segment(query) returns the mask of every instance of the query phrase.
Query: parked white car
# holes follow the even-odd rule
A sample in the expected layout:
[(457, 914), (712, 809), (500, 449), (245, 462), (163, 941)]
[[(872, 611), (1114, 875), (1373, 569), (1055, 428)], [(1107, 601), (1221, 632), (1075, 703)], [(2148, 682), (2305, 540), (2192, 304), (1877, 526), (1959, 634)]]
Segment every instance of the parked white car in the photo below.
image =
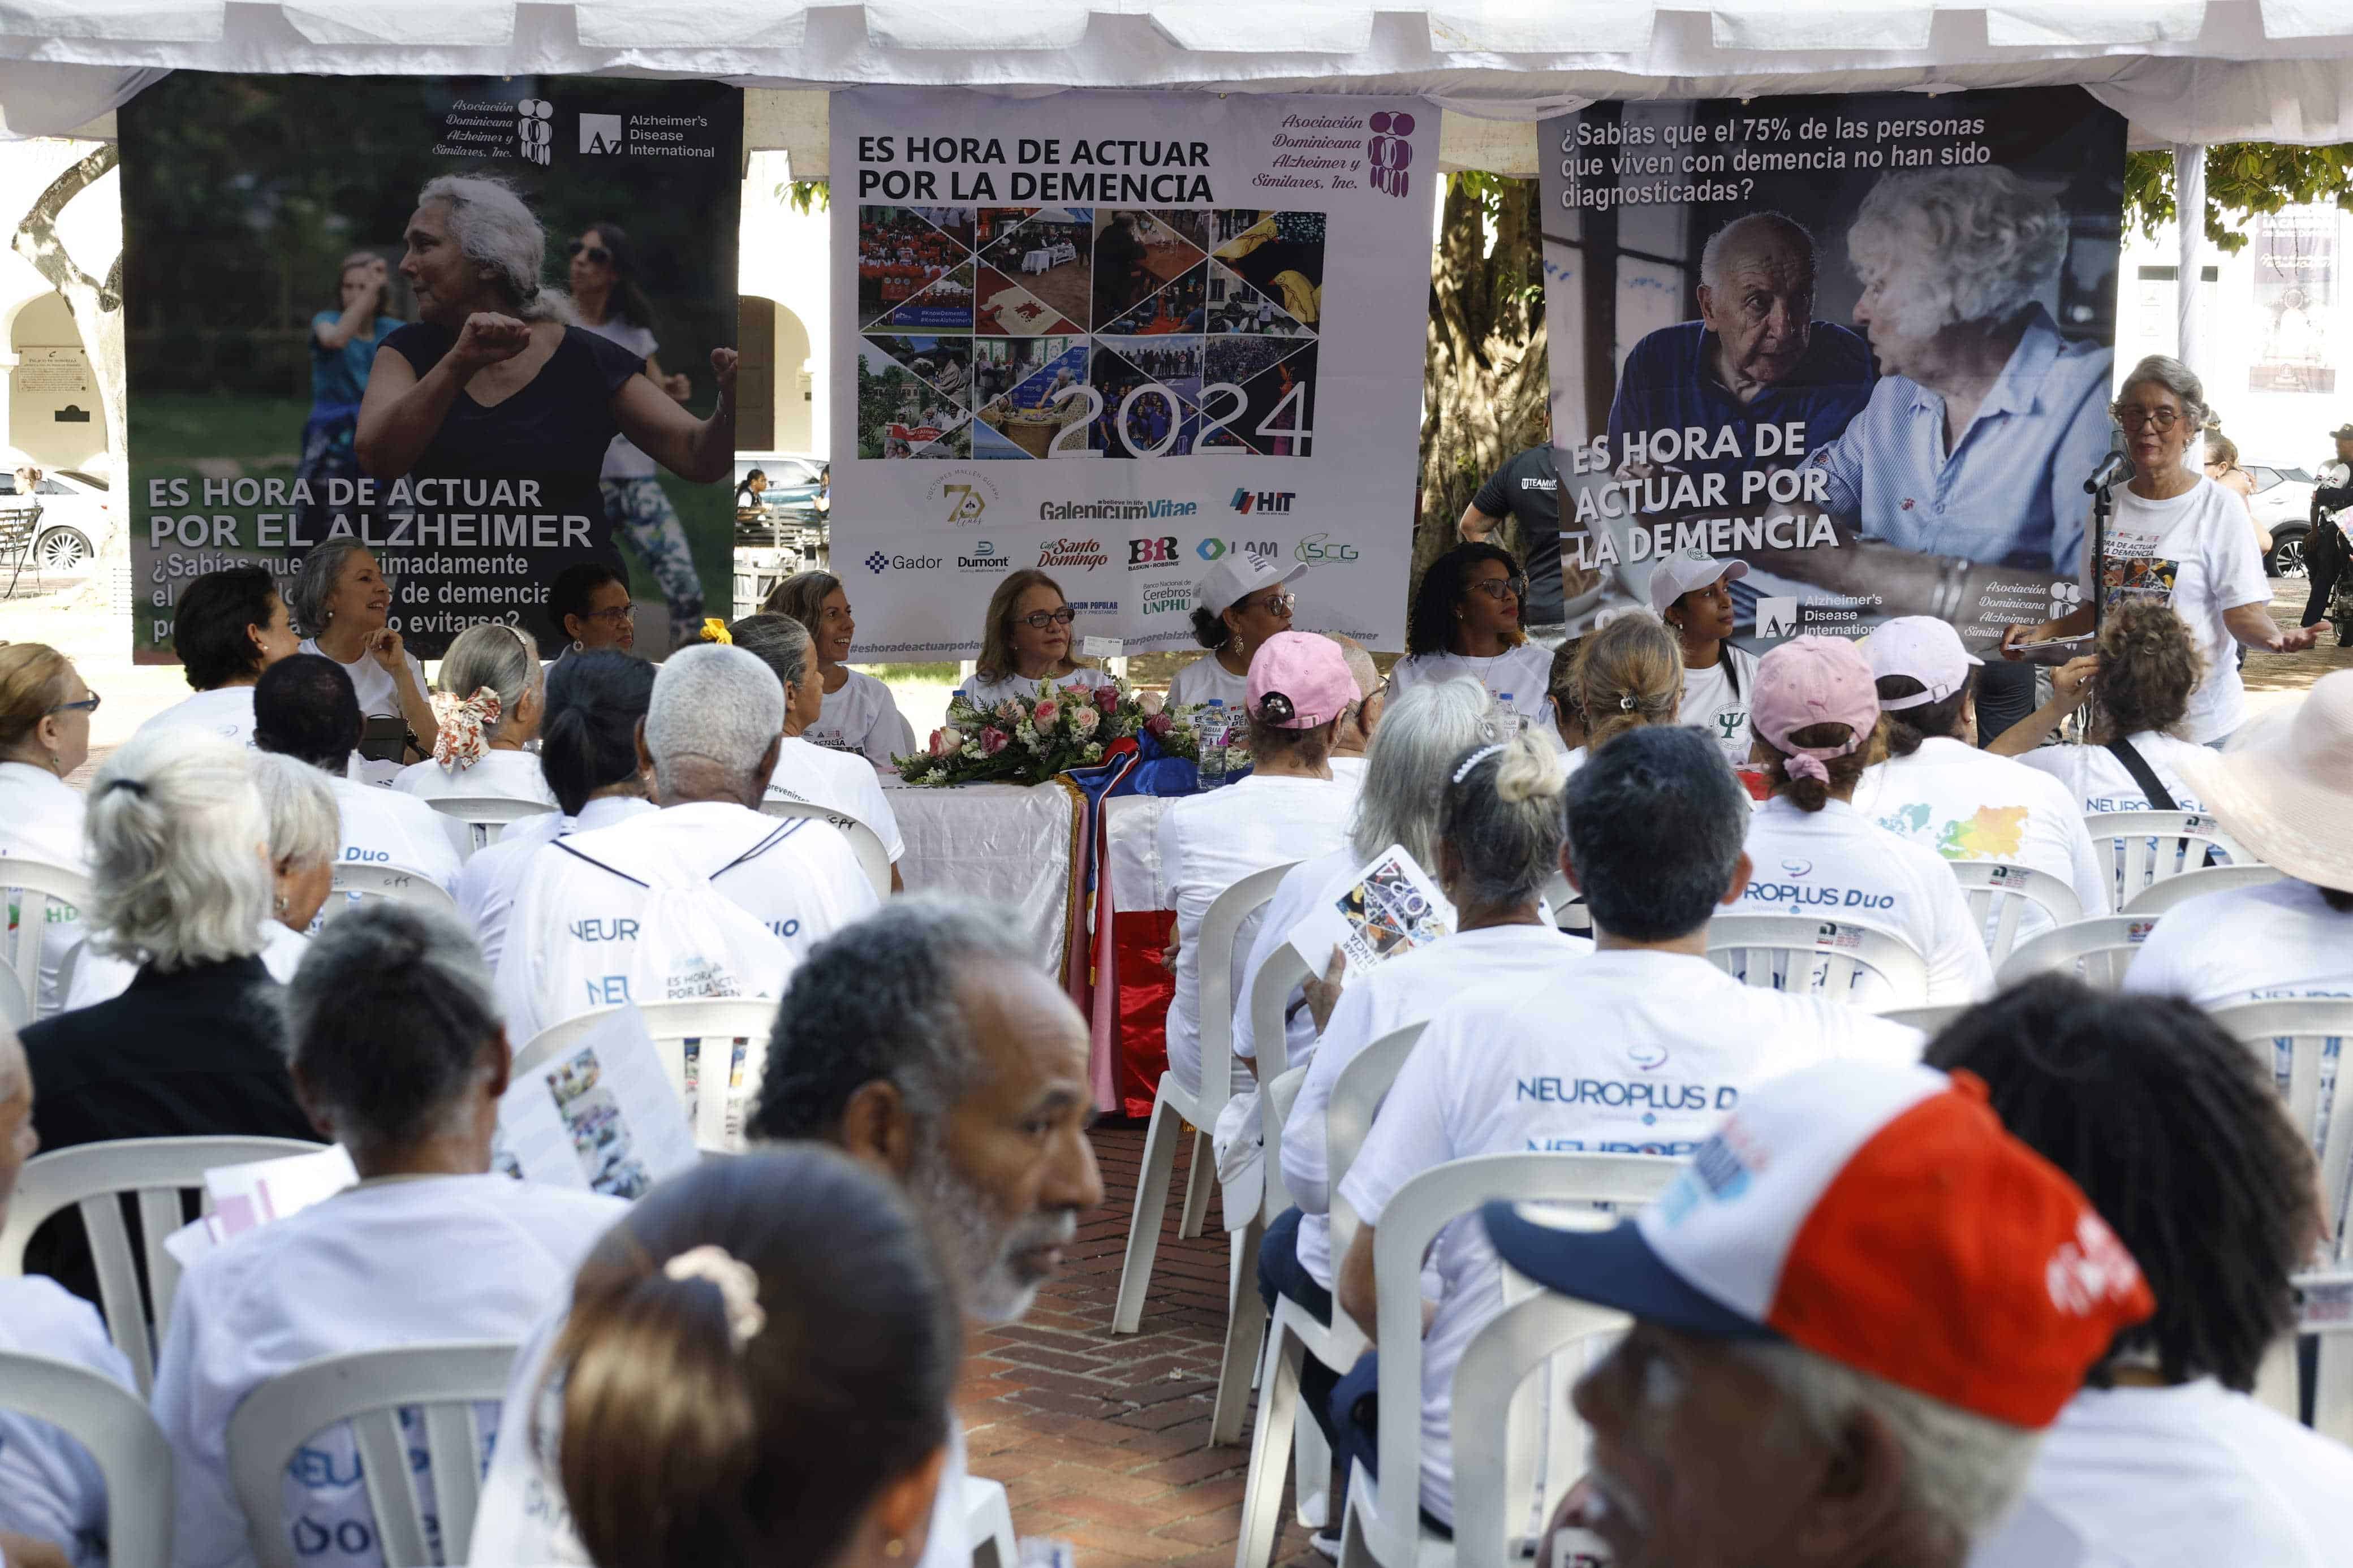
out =
[[(111, 499), (106, 480), (80, 470), (47, 469), (36, 483), (35, 497), (42, 510), (27, 566), (44, 574), (74, 574), (89, 569), (96, 542), (106, 534)], [(13, 473), (0, 469), (0, 506), (15, 505), (18, 484)]]
[(2264, 564), (2270, 576), (2303, 578), (2306, 574), (2303, 552), (2310, 529), (2310, 504), (2316, 479), (2309, 470), (2301, 468), (2250, 463), (2243, 464), (2256, 485), (2249, 503), (2255, 517), (2274, 539), (2273, 549)]

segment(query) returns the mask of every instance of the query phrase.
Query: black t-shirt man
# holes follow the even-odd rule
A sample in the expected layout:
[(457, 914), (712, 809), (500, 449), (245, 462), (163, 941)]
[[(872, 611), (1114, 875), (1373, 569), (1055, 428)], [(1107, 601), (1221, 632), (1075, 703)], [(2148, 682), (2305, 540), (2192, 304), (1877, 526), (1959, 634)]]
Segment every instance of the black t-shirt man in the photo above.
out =
[(1522, 610), (1523, 625), (1533, 627), (1560, 626), (1565, 620), (1558, 517), (1558, 479), (1554, 448), (1547, 444), (1527, 448), (1510, 458), (1480, 487), (1460, 521), (1458, 530), (1466, 541), (1490, 538), (1507, 514), (1519, 520), (1523, 556), (1521, 566), (1529, 582), (1528, 599)]

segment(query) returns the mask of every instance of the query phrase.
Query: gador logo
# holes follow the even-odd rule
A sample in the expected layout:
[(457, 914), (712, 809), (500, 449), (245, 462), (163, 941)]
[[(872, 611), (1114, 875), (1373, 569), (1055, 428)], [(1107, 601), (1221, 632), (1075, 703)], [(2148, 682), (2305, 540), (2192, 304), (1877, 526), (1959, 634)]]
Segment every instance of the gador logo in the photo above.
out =
[(881, 552), (876, 551), (865, 558), (864, 563), (871, 574), (879, 574), (887, 570), (891, 563), (890, 559)]
[(584, 113), (578, 116), (579, 127), (578, 131), (579, 151), (583, 155), (617, 155), (623, 152), (623, 129), (621, 117), (617, 114)]

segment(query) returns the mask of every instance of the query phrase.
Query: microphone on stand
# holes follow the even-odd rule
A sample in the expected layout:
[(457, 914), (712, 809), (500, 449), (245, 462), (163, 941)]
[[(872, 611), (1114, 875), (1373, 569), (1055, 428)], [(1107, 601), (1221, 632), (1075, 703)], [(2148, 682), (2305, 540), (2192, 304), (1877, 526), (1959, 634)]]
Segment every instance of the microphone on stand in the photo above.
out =
[(2084, 489), (2088, 494), (2095, 494), (2117, 483), (2130, 481), (2137, 470), (2122, 449), (2111, 449), (2105, 456), (2100, 465), (2084, 483)]

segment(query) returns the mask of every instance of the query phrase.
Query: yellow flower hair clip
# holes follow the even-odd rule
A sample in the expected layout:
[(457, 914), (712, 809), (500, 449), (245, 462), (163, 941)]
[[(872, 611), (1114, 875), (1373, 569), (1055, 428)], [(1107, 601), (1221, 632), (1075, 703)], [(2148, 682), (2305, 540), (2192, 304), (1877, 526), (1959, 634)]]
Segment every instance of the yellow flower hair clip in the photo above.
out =
[(704, 620), (701, 634), (701, 640), (707, 643), (715, 643), (733, 646), (732, 636), (724, 621), (715, 616)]

